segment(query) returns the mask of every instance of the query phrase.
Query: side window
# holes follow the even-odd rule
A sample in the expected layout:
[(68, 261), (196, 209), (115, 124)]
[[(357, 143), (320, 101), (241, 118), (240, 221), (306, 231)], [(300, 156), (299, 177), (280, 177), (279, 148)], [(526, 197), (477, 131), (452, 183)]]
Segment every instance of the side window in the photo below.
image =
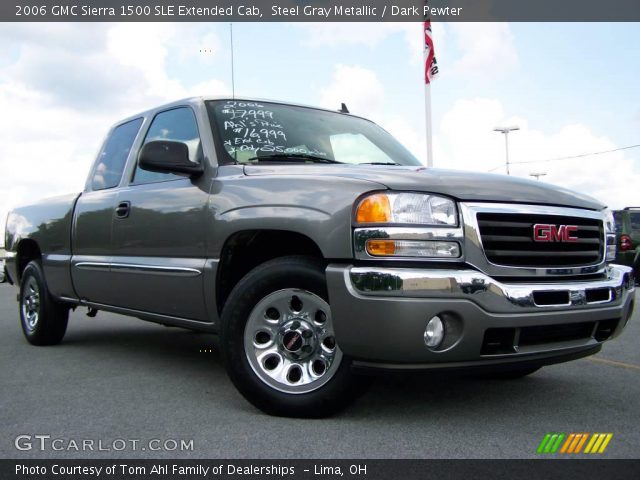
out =
[(98, 157), (91, 184), (93, 190), (101, 190), (111, 188), (117, 186), (121, 178), (130, 150), (144, 119), (139, 118), (118, 126), (111, 133)]
[[(181, 107), (157, 114), (151, 124), (144, 141), (144, 144), (156, 140), (162, 140), (179, 141), (185, 143), (188, 147), (190, 160), (197, 163), (200, 159), (201, 155), (201, 145), (195, 116), (192, 110), (186, 107)], [(136, 167), (133, 178), (133, 183), (140, 184), (159, 182), (183, 177), (168, 173), (151, 172), (141, 169), (136, 165)]]

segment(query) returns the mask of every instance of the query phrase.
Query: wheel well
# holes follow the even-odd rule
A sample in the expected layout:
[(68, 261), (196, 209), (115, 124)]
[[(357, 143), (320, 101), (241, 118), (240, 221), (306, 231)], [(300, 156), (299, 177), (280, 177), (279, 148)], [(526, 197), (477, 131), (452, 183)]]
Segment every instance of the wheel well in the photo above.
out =
[(28, 239), (20, 241), (17, 250), (16, 263), (18, 282), (21, 280), (22, 273), (29, 262), (33, 260), (37, 260), (41, 259), (41, 252), (37, 243), (34, 240)]
[(254, 230), (238, 232), (227, 239), (223, 248), (218, 268), (216, 286), (217, 310), (221, 312), (232, 289), (250, 270), (267, 261), (279, 257), (291, 255), (307, 255), (323, 259), (323, 255), (317, 244), (307, 236), (296, 232), (275, 230)]

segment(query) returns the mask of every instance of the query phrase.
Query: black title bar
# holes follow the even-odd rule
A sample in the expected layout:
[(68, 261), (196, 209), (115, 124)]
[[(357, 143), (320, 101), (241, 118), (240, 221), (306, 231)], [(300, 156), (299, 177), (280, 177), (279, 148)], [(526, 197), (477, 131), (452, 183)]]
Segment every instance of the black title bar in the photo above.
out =
[(283, 459), (261, 460), (131, 460), (125, 459), (103, 460), (0, 460), (0, 476), (3, 480), (14, 479), (32, 480), (117, 479), (145, 480), (209, 478), (214, 479), (247, 479), (282, 478), (294, 480), (344, 479), (355, 480), (386, 480), (393, 479), (412, 480), (416, 479), (451, 480), (459, 479), (492, 480), (525, 478), (530, 479), (590, 480), (595, 479), (635, 480), (640, 469), (640, 460), (604, 460), (588, 459), (544, 460), (321, 460), (289, 460)]
[(1, 0), (0, 5), (0, 21), (7, 22), (98, 22), (148, 21), (153, 22), (275, 22), (317, 22), (321, 21), (338, 22), (346, 21), (367, 22), (420, 22), (426, 14), (434, 21), (462, 21), (466, 22), (487, 21), (532, 21), (537, 22), (568, 21), (582, 22), (619, 21), (640, 21), (640, 0), (609, 0), (605, 2), (593, 0), (429, 0), (426, 5), (424, 1), (412, 0), (191, 0)]

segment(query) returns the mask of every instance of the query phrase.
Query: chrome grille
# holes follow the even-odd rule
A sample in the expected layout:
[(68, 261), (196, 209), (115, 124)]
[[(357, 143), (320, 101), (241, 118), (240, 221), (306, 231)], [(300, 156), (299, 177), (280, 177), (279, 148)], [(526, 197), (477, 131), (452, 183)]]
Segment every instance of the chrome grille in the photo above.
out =
[[(604, 234), (602, 221), (598, 219), (570, 216), (540, 214), (494, 213), (478, 212), (476, 217), (482, 243), (487, 260), (496, 265), (519, 267), (537, 267), (554, 268), (590, 266), (601, 262), (604, 254)], [(578, 227), (574, 235), (578, 241), (570, 242), (540, 242), (534, 241), (533, 233), (535, 224), (562, 225), (574, 225)]]

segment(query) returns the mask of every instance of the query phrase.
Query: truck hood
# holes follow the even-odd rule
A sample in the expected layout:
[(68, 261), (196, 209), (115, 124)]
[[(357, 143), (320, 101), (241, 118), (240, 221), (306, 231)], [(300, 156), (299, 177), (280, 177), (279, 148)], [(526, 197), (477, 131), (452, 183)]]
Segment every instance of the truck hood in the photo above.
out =
[(461, 201), (496, 202), (550, 205), (599, 210), (605, 207), (601, 202), (589, 196), (556, 186), (537, 181), (503, 175), (419, 167), (354, 165), (246, 165), (244, 169), (246, 175), (252, 176), (271, 175), (287, 176), (292, 175), (341, 177), (369, 181), (390, 189), (427, 192), (446, 195)]

